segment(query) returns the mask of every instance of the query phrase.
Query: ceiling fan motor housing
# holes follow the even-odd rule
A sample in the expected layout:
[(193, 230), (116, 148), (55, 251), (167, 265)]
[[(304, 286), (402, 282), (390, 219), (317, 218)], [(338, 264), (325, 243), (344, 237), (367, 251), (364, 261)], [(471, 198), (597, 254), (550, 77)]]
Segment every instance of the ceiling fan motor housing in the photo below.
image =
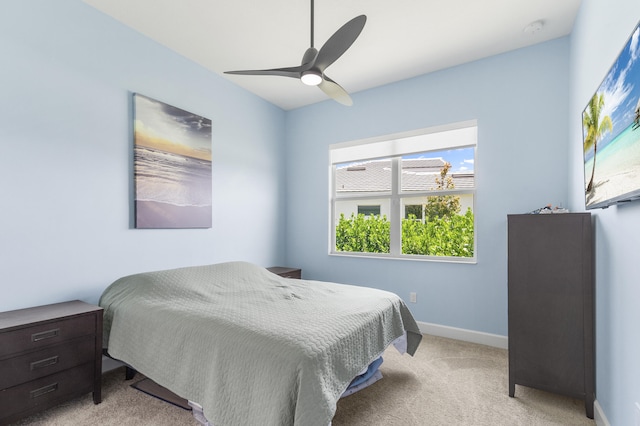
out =
[(300, 79), (305, 85), (316, 86), (331, 98), (344, 105), (352, 105), (352, 101), (348, 93), (338, 84), (325, 74), (325, 69), (335, 62), (350, 47), (360, 34), (366, 22), (366, 15), (360, 15), (350, 20), (335, 32), (325, 43), (320, 50), (316, 49), (313, 42), (314, 26), (313, 0), (311, 0), (311, 46), (305, 52), (300, 66), (258, 70), (224, 71), (228, 74), (253, 75), (273, 75)]
[(318, 55), (318, 50), (313, 47), (309, 47), (305, 52), (302, 59), (301, 65), (309, 64), (312, 65), (315, 61)]

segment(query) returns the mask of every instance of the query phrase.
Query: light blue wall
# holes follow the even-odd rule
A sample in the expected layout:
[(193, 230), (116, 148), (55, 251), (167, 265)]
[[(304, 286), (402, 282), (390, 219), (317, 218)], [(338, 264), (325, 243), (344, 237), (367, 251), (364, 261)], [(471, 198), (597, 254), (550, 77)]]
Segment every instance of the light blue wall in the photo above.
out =
[[(3, 2), (0, 17), (0, 204), (0, 311), (78, 298), (95, 304), (104, 287), (120, 276), (141, 271), (231, 260), (247, 260), (265, 266), (284, 262), (284, 184), (283, 151), (285, 112), (129, 29), (78, 0), (17, 0)], [(131, 92), (138, 92), (213, 120), (213, 228), (206, 230), (132, 230), (132, 181)]]
[[(132, 31), (77, 0), (16, 0), (3, 2), (0, 18), (0, 213), (0, 311), (77, 298), (95, 303), (103, 288), (121, 275), (147, 270), (242, 259), (265, 265), (285, 263), (303, 268), (305, 278), (338, 281), (389, 289), (407, 299), (410, 291), (418, 292), (418, 304), (409, 304), (419, 321), (506, 335), (506, 214), (528, 211), (548, 203), (567, 205), (574, 211), (583, 211), (580, 112), (615, 58), (640, 15), (640, 4), (635, 0), (584, 0), (572, 36), (353, 95), (356, 104), (349, 109), (329, 101), (286, 113)], [(330, 144), (471, 119), (478, 119), (477, 214), (478, 261), (476, 265), (328, 257), (328, 148)], [(213, 228), (209, 230), (132, 230), (131, 92), (138, 92), (213, 119)], [(637, 281), (640, 202), (595, 212), (597, 228), (597, 398), (612, 426), (633, 424), (634, 402), (640, 401), (640, 340), (635, 326), (640, 323), (640, 286)]]
[[(417, 292), (418, 303), (409, 305), (418, 321), (502, 335), (507, 335), (507, 312), (506, 215), (510, 213), (524, 213), (547, 204), (567, 205), (568, 73), (569, 41), (566, 37), (549, 42), (382, 87), (354, 94), (354, 106), (347, 108), (330, 101), (288, 112), (286, 126), (287, 178), (287, 258), (289, 264), (301, 267), (305, 278), (365, 285), (393, 291), (408, 301), (410, 292)], [(329, 181), (328, 148), (330, 144), (462, 121), (472, 119), (478, 120), (476, 219), (477, 265), (328, 256), (329, 212)]]
[[(596, 364), (596, 393), (597, 399), (611, 425), (620, 426), (636, 424), (640, 414), (633, 404), (640, 401), (640, 335), (638, 328), (640, 321), (640, 283), (638, 274), (640, 261), (640, 201), (594, 212), (596, 225)], [(570, 180), (570, 203), (576, 210), (584, 207), (583, 175), (581, 145), (582, 138), (580, 118), (584, 108), (618, 55), (640, 18), (640, 3), (636, 0), (584, 0), (571, 37), (571, 59), (570, 64), (571, 88), (569, 121), (571, 150), (569, 158)]]

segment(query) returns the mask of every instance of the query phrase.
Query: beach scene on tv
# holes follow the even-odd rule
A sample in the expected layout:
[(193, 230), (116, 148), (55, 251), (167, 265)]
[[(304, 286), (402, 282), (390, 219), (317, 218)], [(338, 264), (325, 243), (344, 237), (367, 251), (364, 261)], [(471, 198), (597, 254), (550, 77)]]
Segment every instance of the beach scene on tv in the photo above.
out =
[(606, 207), (615, 202), (640, 197), (640, 27), (636, 27), (631, 36), (595, 94), (593, 96), (582, 114), (585, 188), (585, 200), (586, 208)]
[(211, 150), (211, 120), (139, 94), (134, 94), (134, 168), (136, 228), (210, 228), (212, 223), (212, 173)]

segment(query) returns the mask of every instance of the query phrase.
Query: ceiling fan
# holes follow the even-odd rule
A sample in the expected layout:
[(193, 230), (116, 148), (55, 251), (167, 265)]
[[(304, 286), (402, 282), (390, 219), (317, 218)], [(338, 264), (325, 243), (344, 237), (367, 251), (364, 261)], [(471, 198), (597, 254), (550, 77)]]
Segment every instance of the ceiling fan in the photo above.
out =
[(289, 77), (300, 79), (304, 84), (317, 86), (326, 94), (333, 99), (342, 104), (349, 106), (353, 104), (349, 95), (343, 88), (324, 73), (325, 69), (335, 62), (354, 42), (360, 34), (366, 22), (366, 15), (360, 15), (347, 22), (332, 35), (318, 51), (314, 46), (314, 0), (311, 0), (311, 46), (305, 51), (300, 66), (260, 70), (225, 71), (226, 74), (250, 75), (269, 75)]

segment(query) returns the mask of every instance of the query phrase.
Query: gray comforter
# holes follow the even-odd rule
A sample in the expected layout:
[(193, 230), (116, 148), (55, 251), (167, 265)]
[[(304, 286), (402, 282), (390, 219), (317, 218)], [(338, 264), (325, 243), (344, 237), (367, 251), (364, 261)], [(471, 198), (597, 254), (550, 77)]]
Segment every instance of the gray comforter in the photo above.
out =
[(175, 393), (202, 406), (207, 419), (216, 426), (286, 425), (327, 426), (335, 413), (337, 401), (355, 376), (382, 352), (395, 339), (407, 332), (408, 353), (413, 355), (422, 337), (414, 319), (402, 300), (393, 293), (368, 288), (315, 281), (282, 278), (260, 267), (243, 261), (137, 274), (119, 279), (105, 290), (99, 304), (104, 308), (104, 339), (110, 356), (121, 360)]

